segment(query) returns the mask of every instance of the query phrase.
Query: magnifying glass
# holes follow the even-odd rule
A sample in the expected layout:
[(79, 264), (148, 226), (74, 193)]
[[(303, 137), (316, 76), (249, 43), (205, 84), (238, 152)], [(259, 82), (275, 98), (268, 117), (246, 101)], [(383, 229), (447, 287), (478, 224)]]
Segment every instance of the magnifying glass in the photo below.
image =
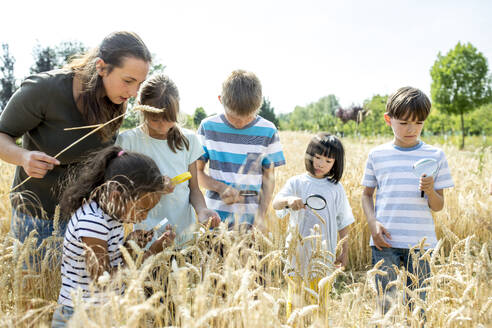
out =
[[(423, 176), (422, 175), (435, 177), (438, 171), (439, 167), (438, 162), (435, 160), (431, 158), (425, 158), (420, 160), (413, 164), (413, 174), (419, 178)], [(421, 197), (424, 197), (424, 192), (422, 189), (421, 193)]]
[(252, 190), (240, 190), (239, 193), (240, 196), (258, 196), (258, 191)]
[(326, 199), (322, 196), (318, 194), (315, 194), (308, 196), (306, 200), (305, 205), (312, 209), (317, 210), (321, 210), (325, 208), (327, 204)]
[(172, 184), (175, 185), (182, 183), (192, 178), (192, 176), (190, 172), (185, 172), (171, 179)]
[(305, 203), (304, 203), (307, 207), (311, 209), (312, 211), (323, 224), (326, 224), (326, 222), (323, 218), (317, 211), (317, 210), (321, 210), (325, 208), (327, 204), (326, 199), (322, 196), (318, 194), (314, 194), (307, 197)]
[[(303, 204), (307, 206), (311, 209), (317, 210), (321, 210), (325, 208), (327, 204), (326, 199), (322, 196), (318, 194), (314, 194), (307, 197), (305, 203)], [(290, 206), (286, 206), (287, 209)]]
[(152, 235), (162, 227), (168, 222), (168, 219), (166, 218), (164, 218), (155, 226), (151, 229), (147, 231), (146, 232), (147, 236), (149, 234), (153, 234)]

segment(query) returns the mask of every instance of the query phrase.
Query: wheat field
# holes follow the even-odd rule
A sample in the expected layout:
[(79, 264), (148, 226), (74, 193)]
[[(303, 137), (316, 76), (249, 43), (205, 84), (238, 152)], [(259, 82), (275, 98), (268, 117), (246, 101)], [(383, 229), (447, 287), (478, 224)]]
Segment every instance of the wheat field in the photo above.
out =
[[(182, 250), (168, 249), (142, 263), (141, 254), (133, 258), (124, 251), (128, 265), (112, 279), (101, 278), (97, 285), (105, 290), (103, 304), (90, 305), (77, 298), (74, 317), (69, 323), (69, 327), (294, 327), (422, 327), (490, 327), (492, 320), (492, 242), (492, 211), (488, 183), (492, 175), (492, 148), (487, 146), (461, 152), (453, 145), (438, 145), (446, 154), (456, 187), (445, 191), (445, 208), (434, 215), (439, 242), (434, 252), (422, 255), (430, 261), (431, 273), (426, 289), (427, 295), (425, 302), (416, 296), (416, 291), (407, 289), (405, 283), (410, 274), (401, 267), (395, 284), (399, 292), (399, 299), (385, 315), (381, 314), (376, 304), (377, 292), (373, 277), (379, 272), (380, 263), (373, 268), (370, 264), (369, 234), (360, 203), (361, 188), (360, 183), (367, 154), (372, 147), (389, 140), (381, 138), (344, 138), (343, 142), (346, 150), (346, 167), (342, 181), (356, 219), (349, 232), (349, 262), (346, 269), (333, 271), (319, 264), (317, 270), (323, 277), (319, 283), (321, 294), (307, 284), (297, 283), (296, 305), (287, 316), (288, 283), (293, 284), (282, 271), (292, 249), (284, 249), (287, 221), (278, 219), (273, 211), (269, 212), (268, 228), (270, 232), (264, 235), (258, 232), (240, 233), (221, 228), (216, 232), (205, 229), (198, 231), (194, 242)], [(50, 261), (59, 254), (62, 240), (54, 237), (46, 242), (57, 246), (54, 252), (47, 254), (40, 273), (22, 270), (22, 259), (37, 252), (29, 239), (22, 246), (9, 237), (10, 207), (8, 196), (14, 168), (2, 162), (0, 182), (0, 327), (49, 326), (60, 288), (59, 268)], [(276, 191), (292, 176), (304, 172), (304, 152), (311, 135), (307, 133), (281, 132), (280, 137), (288, 164), (276, 170)], [(122, 296), (111, 291), (123, 284), (126, 290)], [(153, 288), (154, 294), (147, 298), (143, 287)], [(311, 241), (315, 250), (320, 241), (315, 238)], [(404, 295), (408, 297), (412, 307), (404, 304)], [(14, 254), (14, 244), (19, 250)], [(425, 310), (425, 320), (420, 314)]]

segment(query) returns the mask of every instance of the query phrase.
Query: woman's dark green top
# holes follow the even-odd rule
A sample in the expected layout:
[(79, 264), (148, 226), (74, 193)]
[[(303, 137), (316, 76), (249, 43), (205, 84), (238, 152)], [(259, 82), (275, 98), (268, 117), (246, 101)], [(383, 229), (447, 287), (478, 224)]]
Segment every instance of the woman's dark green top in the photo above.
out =
[[(76, 106), (73, 95), (73, 72), (66, 70), (56, 70), (47, 72), (36, 74), (26, 78), (7, 104), (0, 117), (0, 131), (7, 134), (16, 139), (22, 136), (22, 147), (28, 150), (35, 150), (54, 156), (75, 141), (92, 131), (87, 129), (64, 131), (65, 128), (89, 125)], [(20, 212), (37, 217), (52, 218), (56, 206), (59, 202), (61, 194), (60, 182), (65, 176), (69, 169), (85, 158), (89, 153), (113, 144), (116, 136), (108, 142), (103, 142), (96, 132), (72, 147), (57, 158), (61, 164), (46, 174), (44, 178), (32, 178), (14, 191), (11, 197), (12, 207)], [(15, 172), (13, 187), (18, 185), (28, 177), (23, 168), (18, 166)]]

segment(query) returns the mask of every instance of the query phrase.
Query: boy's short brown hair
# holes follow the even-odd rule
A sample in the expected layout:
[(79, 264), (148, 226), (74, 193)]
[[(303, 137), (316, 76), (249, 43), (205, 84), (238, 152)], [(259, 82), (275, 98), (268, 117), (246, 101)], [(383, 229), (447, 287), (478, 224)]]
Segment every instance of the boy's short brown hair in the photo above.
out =
[(240, 116), (246, 116), (258, 110), (262, 103), (262, 90), (261, 83), (257, 76), (254, 73), (243, 70), (235, 70), (230, 75), (223, 83), (221, 99), (223, 105), (229, 110)]
[(388, 99), (386, 106), (386, 112), (390, 117), (403, 120), (413, 120), (424, 121), (430, 113), (431, 103), (428, 97), (419, 89), (411, 87), (402, 87), (392, 94)]

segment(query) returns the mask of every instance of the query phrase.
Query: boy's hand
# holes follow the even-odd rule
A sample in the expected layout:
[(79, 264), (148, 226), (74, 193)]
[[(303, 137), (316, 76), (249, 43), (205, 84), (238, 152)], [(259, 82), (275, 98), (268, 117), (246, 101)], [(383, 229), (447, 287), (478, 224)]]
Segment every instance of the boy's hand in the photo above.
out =
[(130, 240), (133, 240), (140, 248), (144, 248), (151, 239), (152, 241), (153, 235), (153, 231), (137, 230), (135, 230), (130, 233), (127, 237), (125, 243)]
[(391, 239), (391, 235), (386, 229), (379, 221), (375, 220), (373, 224), (369, 224), (369, 226), (374, 243), (374, 245), (378, 250), (382, 250), (383, 247), (388, 248), (393, 247), (388, 243), (385, 238), (392, 240)]
[(214, 211), (210, 209), (206, 208), (204, 208), (198, 212), (198, 216), (199, 222), (206, 223), (210, 222), (210, 227), (213, 228), (218, 227), (221, 221), (221, 220), (219, 215)]
[(164, 185), (163, 194), (168, 194), (173, 192), (175, 188), (175, 186), (172, 182), (170, 177), (163, 175), (162, 177)]
[(291, 197), (287, 197), (286, 202), (287, 200), (287, 207), (295, 211), (305, 208), (305, 204), (303, 202), (301, 198), (293, 196), (289, 196)]
[(336, 267), (340, 267), (343, 269), (347, 266), (348, 260), (348, 253), (346, 252), (342, 252), (336, 259), (334, 263), (334, 264)]
[(234, 203), (240, 202), (242, 198), (242, 196), (240, 196), (239, 190), (236, 189), (228, 186), (220, 195), (221, 199), (223, 200), (225, 204), (230, 205)]
[(429, 194), (434, 191), (434, 180), (433, 176), (428, 176), (422, 175), (419, 182), (419, 190), (421, 190), (425, 192), (427, 194)]

